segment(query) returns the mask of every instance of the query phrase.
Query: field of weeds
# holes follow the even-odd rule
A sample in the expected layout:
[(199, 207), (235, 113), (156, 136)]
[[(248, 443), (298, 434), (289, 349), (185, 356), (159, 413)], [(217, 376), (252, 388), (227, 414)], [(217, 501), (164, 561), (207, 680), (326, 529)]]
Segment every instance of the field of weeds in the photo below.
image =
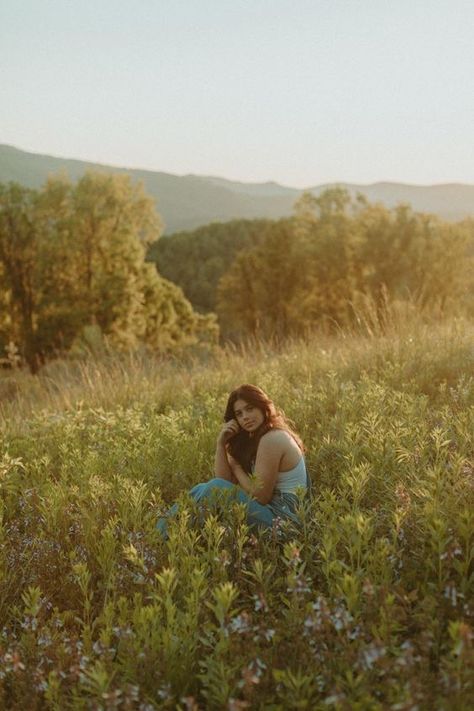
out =
[[(452, 323), (438, 325), (408, 324), (379, 333), (312, 339), (280, 349), (256, 344), (181, 363), (138, 356), (50, 366), (35, 377), (7, 370), (0, 377), (1, 478), (0, 617), (0, 709), (51, 709), (161, 709), (382, 710), (474, 709), (474, 329), (471, 323)], [(242, 508), (210, 511), (198, 524), (185, 491), (211, 476), (215, 443), (228, 392), (244, 381), (262, 386), (294, 422), (306, 445), (314, 496), (301, 502), (301, 529), (283, 525), (268, 534), (255, 534), (247, 528)], [(155, 529), (156, 518), (177, 497), (182, 501), (181, 515), (170, 527), (170, 542), (162, 542)]]

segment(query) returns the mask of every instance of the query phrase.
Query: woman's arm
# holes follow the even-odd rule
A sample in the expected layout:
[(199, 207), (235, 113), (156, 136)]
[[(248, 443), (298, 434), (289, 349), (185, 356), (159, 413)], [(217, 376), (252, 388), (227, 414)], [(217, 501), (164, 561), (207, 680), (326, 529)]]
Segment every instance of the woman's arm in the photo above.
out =
[(228, 462), (226, 450), (225, 443), (218, 439), (216, 449), (215, 458), (214, 473), (216, 477), (225, 479), (231, 481), (234, 479), (233, 474)]
[(227, 454), (230, 467), (240, 486), (260, 503), (264, 506), (271, 501), (279, 471), (279, 467), (287, 441), (284, 434), (277, 431), (273, 431), (268, 433), (261, 438), (258, 447), (255, 465), (255, 475), (251, 478), (235, 460)]
[(225, 479), (236, 484), (236, 480), (228, 460), (226, 448), (226, 444), (239, 430), (238, 423), (234, 420), (228, 421), (230, 422), (225, 423), (217, 439), (215, 456), (214, 473), (216, 477)]
[(254, 497), (256, 490), (256, 483), (255, 478), (248, 475), (234, 457), (227, 453), (228, 463), (235, 481), (239, 484), (244, 491)]

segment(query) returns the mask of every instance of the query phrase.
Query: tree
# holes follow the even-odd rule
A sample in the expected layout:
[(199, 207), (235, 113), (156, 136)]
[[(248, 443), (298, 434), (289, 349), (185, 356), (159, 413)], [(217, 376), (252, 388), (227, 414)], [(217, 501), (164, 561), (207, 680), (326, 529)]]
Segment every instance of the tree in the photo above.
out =
[(66, 352), (89, 326), (96, 327), (117, 348), (132, 348), (143, 342), (164, 350), (216, 336), (215, 319), (197, 316), (178, 288), (160, 277), (153, 266), (145, 262), (146, 250), (161, 232), (161, 221), (155, 210), (154, 201), (145, 194), (141, 185), (133, 185), (127, 176), (88, 172), (75, 186), (65, 177), (51, 178), (38, 193), (18, 186), (0, 186), (0, 277), (4, 283), (0, 303), (11, 311), (8, 319), (4, 313), (0, 320), (5, 339), (12, 339), (20, 345), (22, 355), (34, 372), (43, 360), (58, 352)]
[(267, 225), (258, 244), (249, 250), (240, 252), (229, 270), (219, 281), (217, 293), (217, 310), (223, 334), (235, 338), (242, 331), (247, 334), (275, 338), (286, 336), (291, 331), (293, 326), (289, 308), (298, 285), (300, 275), (294, 251), (295, 237), (291, 220), (282, 220)]
[(354, 257), (357, 250), (358, 236), (354, 220), (349, 211), (351, 204), (348, 192), (341, 188), (330, 188), (317, 197), (307, 193), (295, 204), (295, 234), (297, 245), (295, 249), (296, 259), (300, 273), (299, 287), (289, 307), (295, 322), (295, 330), (300, 333), (305, 331), (316, 323), (339, 324), (347, 319), (348, 306), (354, 286), (354, 269), (356, 261)]
[(463, 225), (445, 224), (433, 216), (414, 213), (409, 206), (401, 205), (391, 210), (359, 198), (352, 202), (346, 190), (332, 189), (317, 197), (307, 193), (295, 204), (295, 218), (268, 226), (257, 246), (240, 253), (218, 285), (218, 311), (223, 331), (234, 337), (243, 334), (280, 337), (302, 334), (320, 324), (334, 328), (350, 324), (357, 316), (354, 311), (358, 303), (372, 302), (381, 317), (389, 300), (415, 299), (423, 309), (446, 308), (468, 302), (466, 295), (473, 280), (473, 261), (468, 248), (474, 244), (472, 226), (467, 222)]
[(2, 318), (3, 323), (8, 322), (10, 327), (10, 338), (21, 343), (25, 360), (34, 372), (38, 367), (35, 317), (38, 298), (37, 293), (37, 275), (36, 266), (39, 248), (39, 235), (35, 219), (37, 196), (35, 191), (23, 188), (19, 184), (12, 183), (8, 186), (0, 185), (0, 261), (2, 265), (2, 293), (1, 302), (4, 309), (8, 310), (8, 315), (4, 312)]
[(179, 288), (162, 278), (153, 266), (145, 261), (148, 248), (158, 237), (162, 228), (161, 220), (155, 210), (154, 201), (145, 194), (141, 185), (132, 185), (128, 176), (95, 174), (87, 174), (79, 182), (74, 192), (74, 218), (72, 224), (78, 269), (83, 286), (82, 301), (90, 322), (97, 323), (103, 332), (109, 336), (112, 342), (121, 347), (134, 347), (143, 341), (163, 350), (191, 343), (206, 335), (215, 338), (215, 319), (197, 316)]
[(443, 308), (450, 300), (458, 301), (468, 282), (469, 259), (467, 234), (462, 225), (445, 223), (433, 215), (414, 213), (408, 205), (400, 205), (391, 210), (379, 205), (366, 205), (357, 218), (359, 232), (361, 239), (357, 256), (358, 263), (363, 265), (363, 277), (358, 285), (359, 290), (371, 295), (376, 301), (382, 303), (386, 293), (397, 300), (412, 298), (424, 308), (435, 302)]
[(307, 193), (295, 205), (295, 217), (268, 225), (258, 245), (247, 251), (240, 253), (228, 272), (221, 279), (218, 290), (218, 312), (222, 329), (225, 334), (232, 326), (253, 334), (258, 333), (263, 337), (282, 337), (301, 334), (323, 319), (335, 321), (346, 317), (350, 292), (351, 223), (346, 211), (349, 200), (347, 192), (333, 188), (317, 198)]
[(189, 232), (181, 232), (161, 238), (151, 246), (147, 258), (156, 264), (159, 273), (182, 288), (185, 295), (199, 312), (204, 313), (216, 310), (217, 294), (217, 286), (220, 278), (229, 268), (240, 251), (250, 249), (260, 242), (267, 226), (273, 223), (269, 220), (255, 219), (257, 220), (235, 220), (223, 223), (218, 222), (210, 224)]

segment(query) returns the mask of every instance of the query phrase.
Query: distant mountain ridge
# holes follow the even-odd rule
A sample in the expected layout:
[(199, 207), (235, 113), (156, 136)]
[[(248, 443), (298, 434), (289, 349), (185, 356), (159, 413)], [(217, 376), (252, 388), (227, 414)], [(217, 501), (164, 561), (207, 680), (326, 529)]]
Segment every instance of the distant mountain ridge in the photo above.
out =
[[(87, 169), (128, 174), (135, 181), (143, 181), (146, 190), (157, 202), (157, 208), (164, 220), (166, 234), (184, 230), (191, 230), (214, 221), (227, 221), (233, 219), (263, 217), (277, 219), (291, 214), (294, 203), (304, 190), (285, 186), (272, 181), (264, 183), (246, 183), (213, 176), (202, 176), (192, 175), (178, 176), (162, 172), (116, 167), (73, 159), (67, 159), (32, 153), (7, 145), (0, 145), (0, 182), (15, 181), (28, 187), (39, 188), (49, 175), (64, 172), (73, 180), (80, 178)], [(401, 202), (408, 203), (417, 211), (435, 213), (445, 220), (454, 221), (474, 215), (474, 184), (447, 184), (420, 186), (388, 182), (380, 182), (369, 185), (360, 185), (341, 182), (315, 186), (306, 189), (316, 195), (335, 185), (346, 188), (352, 196), (362, 192), (371, 202), (380, 202), (390, 208)]]

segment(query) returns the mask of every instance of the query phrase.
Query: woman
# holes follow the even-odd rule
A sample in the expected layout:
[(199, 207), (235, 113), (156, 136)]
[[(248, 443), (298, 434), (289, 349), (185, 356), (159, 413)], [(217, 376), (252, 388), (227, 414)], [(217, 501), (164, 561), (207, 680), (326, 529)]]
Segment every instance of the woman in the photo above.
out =
[[(224, 423), (217, 440), (214, 471), (216, 476), (208, 482), (196, 485), (189, 493), (197, 503), (216, 497), (216, 490), (233, 490), (232, 499), (245, 504), (247, 509), (247, 521), (252, 527), (271, 528), (276, 518), (298, 520), (295, 512), (298, 499), (296, 493), (298, 488), (307, 489), (309, 484), (303, 452), (303, 445), (298, 435), (293, 430), (284, 415), (276, 409), (270, 398), (256, 385), (244, 384), (230, 394), (225, 411)], [(170, 510), (167, 517), (160, 518), (156, 527), (167, 538), (167, 518), (177, 513), (176, 503)]]

